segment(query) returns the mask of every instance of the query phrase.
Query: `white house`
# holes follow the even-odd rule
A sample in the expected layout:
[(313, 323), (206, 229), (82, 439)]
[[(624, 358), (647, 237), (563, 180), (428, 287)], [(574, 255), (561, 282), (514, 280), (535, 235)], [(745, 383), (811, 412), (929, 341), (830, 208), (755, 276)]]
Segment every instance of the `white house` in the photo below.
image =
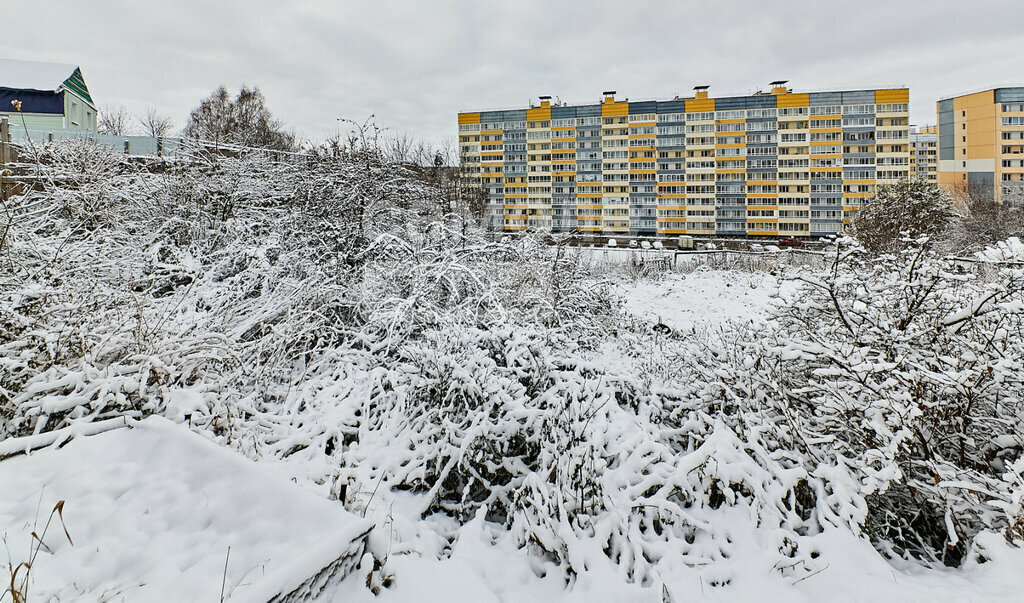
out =
[[(96, 133), (97, 129), (97, 111), (79, 67), (73, 65), (5, 59), (0, 59), (0, 117), (8, 116), (12, 129), (20, 127), (23, 118), (28, 129), (35, 131), (79, 131)], [(21, 103), (20, 115), (13, 105), (13, 100)]]

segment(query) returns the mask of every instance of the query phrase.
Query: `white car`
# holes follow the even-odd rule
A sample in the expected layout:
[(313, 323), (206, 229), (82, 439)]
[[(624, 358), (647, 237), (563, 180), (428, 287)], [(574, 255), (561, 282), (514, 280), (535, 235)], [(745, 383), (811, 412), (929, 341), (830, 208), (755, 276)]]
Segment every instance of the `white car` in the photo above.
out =
[(617, 247), (617, 241), (614, 239), (609, 239), (606, 245), (608, 247)]
[(780, 252), (781, 250), (778, 246), (772, 245), (765, 245), (764, 247), (764, 251), (769, 253), (776, 254)]
[(651, 249), (651, 243), (645, 240), (640, 242), (640, 245), (642, 249)]
[(757, 253), (762, 253), (766, 250), (763, 245), (756, 243), (751, 243), (749, 246), (749, 251)]

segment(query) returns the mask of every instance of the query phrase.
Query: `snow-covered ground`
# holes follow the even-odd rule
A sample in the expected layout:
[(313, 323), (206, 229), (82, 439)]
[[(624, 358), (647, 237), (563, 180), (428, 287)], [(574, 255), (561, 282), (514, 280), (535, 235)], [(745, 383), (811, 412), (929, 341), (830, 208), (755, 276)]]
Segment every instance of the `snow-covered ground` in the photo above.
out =
[(675, 330), (687, 330), (697, 327), (713, 327), (728, 321), (763, 321), (772, 308), (795, 296), (801, 284), (763, 272), (712, 270), (697, 270), (690, 273), (667, 273), (661, 280), (643, 280), (619, 285), (619, 292), (624, 297), (626, 311), (656, 323), (660, 322)]
[[(346, 511), (339, 504), (313, 494), (237, 454), (163, 418), (153, 417), (131, 426), (75, 439), (61, 449), (46, 449), (0, 461), (0, 528), (7, 548), (3, 556), (17, 564), (30, 558), (34, 531), (44, 539), (30, 574), (28, 601), (219, 601), (223, 584), (225, 597), (235, 600), (265, 600), (267, 593), (288, 592), (330, 562), (370, 525)], [(42, 534), (51, 510), (61, 500), (69, 542), (55, 514), (45, 535)]]
[[(41, 451), (0, 461), (0, 526), (4, 526), (8, 551), (14, 561), (27, 557), (33, 531), (39, 531), (57, 500), (65, 500), (63, 518), (74, 544), (67, 542), (55, 515), (32, 573), (30, 600), (181, 601), (217, 600), (224, 580), (227, 599), (254, 601), (300, 575), (295, 569), (316, 568), (323, 541), (344, 542), (359, 535), (369, 525), (330, 502), (207, 440), (163, 419), (150, 418), (132, 427), (75, 439), (62, 449)], [(480, 516), (459, 529), (449, 552), (439, 561), (444, 543), (433, 536), (428, 520), (419, 524), (393, 505), (372, 507), (369, 516), (378, 525), (375, 538), (394, 541), (386, 570), (395, 582), (375, 598), (362, 575), (353, 575), (322, 599), (341, 603), (419, 601), (452, 603), (554, 601), (651, 601), (667, 594), (667, 601), (850, 601), (873, 600), (932, 601), (1015, 601), (1024, 593), (1024, 552), (991, 535), (981, 539), (988, 562), (945, 571), (926, 571), (911, 566), (897, 567), (882, 559), (869, 544), (838, 528), (810, 539), (827, 563), (820, 571), (797, 581), (770, 570), (774, 557), (737, 521), (733, 536), (739, 541), (733, 556), (716, 567), (685, 568), (654, 587), (625, 583), (618, 568), (595, 549), (591, 571), (579, 576), (569, 592), (555, 567), (521, 551), (506, 531), (491, 526)], [(730, 581), (726, 587), (711, 585), (722, 578)], [(225, 582), (224, 561), (231, 546)]]
[[(1024, 600), (1024, 550), (1011, 548), (998, 536), (983, 537), (989, 561), (984, 564), (969, 563), (963, 569), (929, 572), (913, 567), (898, 568), (883, 559), (868, 543), (845, 531), (833, 530), (812, 539), (822, 557), (830, 560), (818, 571), (803, 579), (782, 577), (774, 568), (770, 553), (758, 545), (748, 532), (737, 530), (735, 535), (748, 541), (720, 567), (687, 568), (667, 578), (663, 584), (648, 586), (625, 583), (618, 568), (595, 549), (593, 558), (597, 563), (588, 573), (579, 576), (569, 591), (553, 566), (538, 561), (517, 548), (503, 531), (491, 529), (479, 518), (461, 528), (449, 558), (440, 562), (430, 554), (395, 555), (387, 564), (397, 579), (394, 585), (376, 598), (359, 581), (348, 579), (331, 599), (335, 603), (405, 602), (409, 601), (446, 603), (609, 602), (633, 603), (701, 601), (800, 602), (833, 601), (979, 602)], [(726, 585), (712, 583), (727, 580)]]
[[(1009, 546), (1001, 536), (986, 533), (978, 538), (975, 551), (960, 569), (926, 570), (913, 563), (887, 561), (866, 541), (845, 530), (834, 528), (806, 539), (800, 546), (812, 548), (825, 562), (809, 573), (786, 576), (764, 535), (751, 532), (744, 510), (722, 512), (719, 518), (734, 547), (729, 558), (698, 568), (675, 563), (675, 570), (663, 572), (664, 582), (643, 586), (626, 582), (620, 569), (595, 547), (588, 559), (590, 572), (577, 576), (569, 590), (554, 564), (542, 561), (522, 550), (506, 530), (493, 527), (479, 517), (458, 529), (448, 551), (415, 516), (401, 514), (401, 505), (380, 505), (369, 512), (387, 525), (394, 548), (404, 552), (391, 555), (386, 565), (396, 582), (376, 598), (357, 581), (349, 579), (336, 594), (334, 602), (407, 601), (469, 602), (592, 601), (640, 602), (659, 601), (781, 601), (785, 602), (893, 600), (913, 602), (950, 601), (1024, 601), (1024, 550)], [(626, 312), (653, 323), (661, 322), (675, 330), (714, 328), (732, 320), (761, 322), (779, 305), (789, 303), (800, 294), (800, 282), (761, 272), (701, 270), (686, 274), (669, 273), (656, 280), (623, 281), (615, 286), (625, 300)]]
[[(716, 516), (716, 531), (728, 534), (730, 547), (714, 564), (692, 567), (666, 556), (658, 584), (632, 584), (599, 547), (576, 540), (581, 548), (592, 547), (570, 590), (556, 565), (522, 549), (509, 531), (490, 524), (481, 515), (460, 527), (453, 520), (421, 516), (416, 494), (374, 492), (366, 502), (366, 521), (323, 497), (326, 487), (310, 482), (297, 460), (260, 465), (164, 419), (150, 418), (135, 426), (75, 439), (60, 449), (50, 448), (0, 461), (0, 526), (13, 562), (28, 558), (33, 528), (39, 530), (56, 501), (64, 500), (63, 518), (74, 545), (63, 537), (61, 525), (51, 525), (33, 569), (29, 600), (217, 601), (223, 583), (228, 600), (264, 600), (322, 564), (372, 524), (371, 546), (385, 566), (369, 578), (391, 582), (376, 597), (367, 587), (366, 565), (322, 599), (339, 602), (400, 601), (741, 601), (1024, 601), (1024, 551), (1010, 547), (998, 534), (983, 534), (961, 569), (935, 570), (885, 561), (866, 541), (835, 527), (800, 542), (822, 562), (814, 570), (793, 575), (780, 570), (771, 530), (751, 530), (749, 508), (723, 508)], [(688, 274), (670, 273), (656, 280), (623, 281), (616, 285), (629, 313), (677, 331), (719, 326), (730, 320), (762, 322), (772, 309), (800, 295), (797, 283), (762, 272), (698, 270)], [(181, 421), (194, 403), (181, 399), (167, 414)], [(562, 538), (577, 538), (570, 530)]]
[[(169, 600), (274, 601), (599, 601), (1024, 600), (1024, 545), (1024, 514), (1024, 248), (1012, 238), (973, 258), (944, 258), (922, 237), (897, 254), (867, 256), (853, 240), (838, 241), (832, 253), (661, 253), (654, 250), (552, 247), (548, 235), (528, 233), (498, 241), (446, 209), (441, 189), (371, 148), (324, 146), (299, 163), (265, 155), (194, 153), (187, 162), (136, 162), (87, 143), (64, 141), (24, 154), (37, 184), (7, 199), (10, 229), (0, 245), (0, 456), (0, 589), (27, 589), (28, 601)], [(0, 603), (21, 596), (0, 590)]]

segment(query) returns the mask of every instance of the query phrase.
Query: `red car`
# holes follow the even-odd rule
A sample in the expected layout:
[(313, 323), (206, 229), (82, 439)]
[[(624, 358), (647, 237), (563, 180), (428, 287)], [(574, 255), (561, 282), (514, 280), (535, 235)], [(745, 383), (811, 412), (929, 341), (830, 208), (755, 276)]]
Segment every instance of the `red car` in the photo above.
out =
[(791, 238), (781, 238), (778, 243), (780, 245), (794, 247), (802, 247), (805, 243), (803, 240)]

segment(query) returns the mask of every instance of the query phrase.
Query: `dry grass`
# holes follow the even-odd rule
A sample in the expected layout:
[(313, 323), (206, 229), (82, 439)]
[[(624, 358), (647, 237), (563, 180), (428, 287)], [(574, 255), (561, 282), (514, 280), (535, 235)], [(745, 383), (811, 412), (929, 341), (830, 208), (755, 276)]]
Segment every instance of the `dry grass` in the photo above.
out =
[(12, 603), (24, 603), (28, 602), (29, 582), (32, 571), (35, 566), (38, 553), (44, 548), (49, 552), (53, 551), (46, 545), (44, 540), (54, 517), (58, 518), (65, 536), (73, 547), (73, 542), (68, 531), (63, 515), (64, 500), (59, 500), (51, 511), (41, 534), (36, 529), (35, 524), (31, 533), (30, 551), (28, 560), (15, 564), (10, 557), (10, 549), (4, 536), (4, 543), (8, 550), (8, 560), (5, 568), (7, 572), (7, 587), (0, 595), (0, 603), (10, 595)]

